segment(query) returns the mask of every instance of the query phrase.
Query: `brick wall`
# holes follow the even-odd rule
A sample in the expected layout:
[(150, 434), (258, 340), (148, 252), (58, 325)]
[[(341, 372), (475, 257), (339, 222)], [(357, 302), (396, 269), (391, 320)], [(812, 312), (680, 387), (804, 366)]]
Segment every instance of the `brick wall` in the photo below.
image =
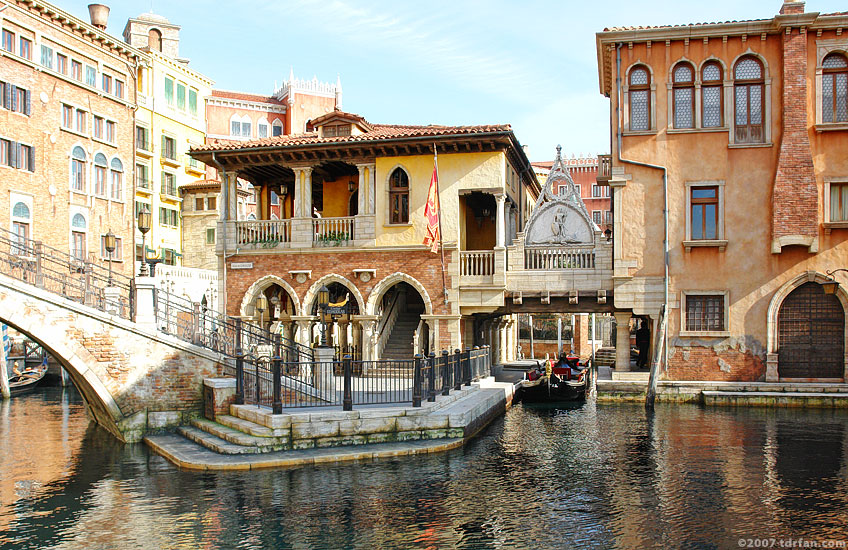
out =
[[(304, 308), (310, 305), (302, 303), (307, 291), (317, 280), (326, 275), (335, 274), (346, 278), (354, 284), (366, 302), (375, 286), (384, 278), (396, 272), (400, 272), (411, 276), (424, 286), (432, 302), (434, 314), (446, 314), (450, 313), (444, 302), (440, 258), (428, 251), (392, 250), (393, 251), (298, 253), (291, 253), (268, 255), (243, 255), (227, 258), (227, 314), (234, 316), (241, 315), (239, 309), (246, 292), (253, 283), (267, 275), (275, 275), (284, 279), (293, 287)], [(376, 276), (366, 283), (354, 277), (353, 269), (376, 269)], [(311, 278), (299, 284), (289, 273), (293, 270), (312, 270)], [(440, 324), (440, 346), (450, 347), (450, 337), (446, 339), (447, 323)], [(253, 262), (253, 268), (233, 270), (229, 266), (235, 262)], [(449, 273), (446, 281), (450, 289), (451, 278)]]
[[(790, 235), (818, 237), (818, 196), (807, 125), (807, 37), (805, 32), (794, 27), (783, 34), (783, 95), (782, 108), (783, 129), (776, 175), (773, 190), (773, 206), (772, 229), (774, 239)], [(789, 9), (798, 9), (793, 3), (784, 5)]]
[(765, 379), (765, 365), (764, 360), (750, 353), (743, 353), (736, 350), (726, 350), (719, 352), (712, 348), (692, 346), (693, 347), (674, 347), (669, 350), (668, 369), (664, 378), (670, 380), (748, 381), (761, 381)]

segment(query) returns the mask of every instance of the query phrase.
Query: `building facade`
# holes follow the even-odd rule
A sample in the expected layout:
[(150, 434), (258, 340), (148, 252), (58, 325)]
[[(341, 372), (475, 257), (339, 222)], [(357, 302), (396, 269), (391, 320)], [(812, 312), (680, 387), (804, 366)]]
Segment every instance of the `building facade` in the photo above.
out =
[[(212, 81), (188, 66), (188, 60), (179, 57), (179, 27), (160, 15), (146, 13), (127, 21), (123, 34), (125, 41), (143, 52), (143, 62), (133, 77), (137, 88), (138, 108), (134, 130), (135, 144), (135, 213), (145, 207), (152, 215), (151, 228), (145, 240), (147, 258), (159, 258), (168, 265), (181, 265), (183, 250), (181, 224), (181, 187), (204, 177), (207, 168), (188, 155), (189, 148), (205, 144), (206, 124), (206, 101), (211, 92)], [(136, 261), (142, 258), (142, 234), (135, 232)]]
[[(612, 215), (609, 191), (609, 187), (605, 182), (597, 182), (599, 160), (599, 156), (588, 156), (582, 155), (580, 156), (563, 159), (563, 162), (579, 192), (580, 196), (591, 215), (593, 222), (602, 230), (612, 226)], [(544, 181), (549, 176), (553, 161), (531, 163), (539, 181)], [(558, 193), (566, 193), (566, 185), (560, 185), (561, 189), (554, 190)]]
[[(217, 141), (192, 151), (201, 162), (212, 163), (212, 154), (223, 169), (221, 192), (222, 211), (217, 230), (217, 248), (222, 306), (228, 314), (254, 321), (260, 320), (254, 306), (259, 295), (264, 294), (273, 308), (263, 319), (288, 338), (307, 344), (314, 343), (319, 317), (317, 291), (327, 285), (332, 302), (349, 300), (351, 318), (337, 319), (334, 344), (354, 347), (363, 358), (409, 356), (414, 350), (445, 349), (482, 343), (472, 315), (503, 305), (503, 285), (492, 285), (493, 271), (504, 277), (505, 245), (516, 237), (540, 189), (521, 147), (508, 126), (451, 127), (443, 126), (403, 126), (371, 124), (361, 116), (334, 110), (309, 121), (310, 132), (243, 142)], [(445, 263), (423, 243), (426, 231), (424, 212), (434, 166), (433, 145), (437, 146)], [(257, 191), (257, 220), (236, 220), (237, 179), (249, 180)], [(272, 219), (272, 192), (282, 201), (280, 220)], [(465, 288), (461, 281), (477, 269), (478, 285)], [(257, 149), (263, 149), (263, 158), (255, 157)]]
[[(3, 0), (0, 4), (0, 100), (0, 222), (6, 238), (39, 240), (58, 253), (107, 266), (110, 262), (115, 272), (132, 275), (133, 200), (133, 143), (135, 92), (134, 75), (141, 61), (139, 52), (107, 34), (104, 25), (96, 27), (44, 2)], [(110, 260), (103, 237), (111, 230), (117, 237), (117, 247)]]
[(848, 12), (829, 14), (806, 12), (804, 2), (785, 1), (777, 15), (761, 20), (691, 25), (608, 29), (597, 34), (600, 91), (609, 98), (613, 147), (610, 170), (599, 174), (612, 188), (614, 297), (619, 325), (632, 314), (657, 322), (662, 305), (667, 304), (667, 378), (679, 380), (847, 380), (845, 307), (848, 303), (842, 272), (835, 277), (841, 284), (835, 295), (824, 293), (829, 271), (848, 265), (848, 212), (843, 206), (848, 196), (848, 37), (842, 32), (848, 23)]

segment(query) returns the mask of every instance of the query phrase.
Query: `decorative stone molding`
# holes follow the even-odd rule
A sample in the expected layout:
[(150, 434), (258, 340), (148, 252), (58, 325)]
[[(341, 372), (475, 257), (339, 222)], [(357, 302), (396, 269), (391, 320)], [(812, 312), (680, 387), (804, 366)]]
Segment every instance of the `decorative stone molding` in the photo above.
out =
[(290, 270), (289, 273), (293, 280), (294, 280), (298, 283), (302, 284), (306, 282), (306, 280), (311, 279), (312, 271), (310, 270)]
[(355, 278), (359, 279), (363, 283), (367, 282), (376, 277), (376, 269), (354, 269), (353, 272)]

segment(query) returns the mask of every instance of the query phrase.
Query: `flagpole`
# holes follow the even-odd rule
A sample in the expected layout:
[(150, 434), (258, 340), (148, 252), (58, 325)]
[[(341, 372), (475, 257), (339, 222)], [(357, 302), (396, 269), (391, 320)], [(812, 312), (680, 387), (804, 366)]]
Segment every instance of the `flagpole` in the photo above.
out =
[(443, 241), (443, 231), (441, 215), (442, 210), (440, 196), (440, 185), (438, 175), (438, 159), (436, 143), (434, 141), (434, 160), (437, 177), (436, 180), (436, 195), (438, 203), (439, 244), (441, 257), (442, 277), (443, 283), (444, 301), (446, 305), (448, 302), (448, 293), (446, 285), (446, 272)]

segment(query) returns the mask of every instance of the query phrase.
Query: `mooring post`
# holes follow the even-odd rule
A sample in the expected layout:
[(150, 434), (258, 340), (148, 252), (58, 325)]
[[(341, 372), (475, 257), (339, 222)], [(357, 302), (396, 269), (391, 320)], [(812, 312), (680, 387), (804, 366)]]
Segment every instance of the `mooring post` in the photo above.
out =
[(282, 402), (281, 397), (282, 393), (281, 388), (281, 379), (282, 359), (277, 355), (272, 360), (273, 386), (273, 397), (272, 410), (273, 414), (282, 414)]
[(422, 398), (422, 366), (423, 356), (417, 353), (414, 357), (413, 384), (412, 403), (412, 407), (420, 407)]
[(346, 354), (343, 358), (343, 371), (344, 375), (343, 392), (343, 411), (352, 411), (352, 360), (350, 355)]
[(435, 380), (436, 358), (435, 353), (431, 352), (429, 356), (428, 389), (428, 402), (435, 402), (436, 398)]
[(236, 353), (236, 391), (235, 404), (244, 404), (244, 363), (243, 356), (239, 348)]

